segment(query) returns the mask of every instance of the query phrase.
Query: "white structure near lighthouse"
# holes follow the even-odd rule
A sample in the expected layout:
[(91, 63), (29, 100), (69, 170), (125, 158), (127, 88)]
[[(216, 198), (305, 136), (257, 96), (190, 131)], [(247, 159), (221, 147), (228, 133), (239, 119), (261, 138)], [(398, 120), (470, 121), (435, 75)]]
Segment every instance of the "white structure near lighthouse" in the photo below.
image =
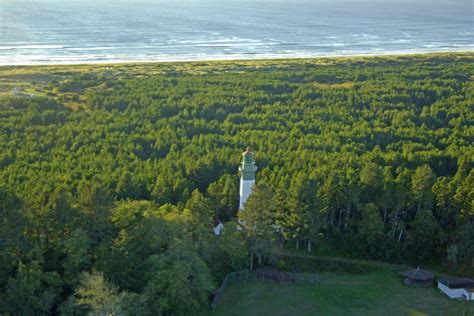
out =
[(253, 186), (255, 183), (255, 176), (257, 169), (255, 163), (254, 156), (249, 147), (243, 154), (243, 156), (239, 170), (241, 174), (240, 185), (240, 197), (239, 210), (244, 210), (244, 205), (247, 199), (252, 191)]

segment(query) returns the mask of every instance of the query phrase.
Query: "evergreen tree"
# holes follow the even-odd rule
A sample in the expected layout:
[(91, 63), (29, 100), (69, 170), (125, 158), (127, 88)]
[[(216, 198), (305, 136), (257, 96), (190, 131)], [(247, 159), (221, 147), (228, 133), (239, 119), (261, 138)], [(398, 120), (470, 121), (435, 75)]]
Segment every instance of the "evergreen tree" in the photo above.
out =
[(433, 201), (433, 194), (431, 189), (434, 183), (435, 176), (431, 169), (428, 165), (424, 165), (417, 168), (414, 173), (412, 179), (412, 192), (416, 205), (416, 211), (418, 212), (423, 209), (424, 210), (430, 209), (432, 205)]
[(239, 224), (248, 244), (249, 254), (249, 268), (253, 270), (254, 256), (257, 255), (259, 264), (262, 264), (262, 256), (266, 253), (270, 251), (272, 241), (275, 229), (274, 227), (275, 209), (272, 190), (264, 182), (260, 182), (254, 186), (254, 187), (244, 206), (244, 210), (238, 213)]
[(75, 291), (75, 295), (77, 299), (77, 305), (83, 305), (89, 307), (89, 314), (94, 315), (115, 315), (120, 313), (120, 307), (122, 299), (122, 293), (119, 292), (118, 288), (113, 285), (105, 279), (102, 273), (98, 272), (89, 273), (84, 271), (81, 277), (80, 284)]

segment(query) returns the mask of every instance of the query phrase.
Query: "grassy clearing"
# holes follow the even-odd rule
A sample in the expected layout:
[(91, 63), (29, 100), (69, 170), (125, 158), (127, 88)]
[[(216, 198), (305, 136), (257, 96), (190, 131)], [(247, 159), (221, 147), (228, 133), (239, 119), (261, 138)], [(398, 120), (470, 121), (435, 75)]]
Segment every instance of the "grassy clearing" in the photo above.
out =
[(300, 284), (281, 284), (274, 282), (260, 282), (236, 283), (229, 287), (223, 299), (212, 315), (385, 315), (474, 315), (474, 302), (460, 301), (451, 300), (434, 288), (411, 288), (402, 284), (396, 270), (387, 268), (364, 274), (341, 274), (327, 273), (321, 274), (321, 281), (318, 285)]

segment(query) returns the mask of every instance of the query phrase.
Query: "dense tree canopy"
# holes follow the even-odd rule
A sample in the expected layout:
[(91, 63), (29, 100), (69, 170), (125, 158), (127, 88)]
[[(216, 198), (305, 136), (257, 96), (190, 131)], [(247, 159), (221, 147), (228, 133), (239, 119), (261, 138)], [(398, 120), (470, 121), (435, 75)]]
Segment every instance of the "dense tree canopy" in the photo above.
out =
[[(316, 245), (321, 242), (336, 243), (342, 250), (364, 257), (415, 263), (432, 261), (466, 265), (473, 264), (474, 198), (474, 117), (473, 54), (465, 54), (309, 60), (58, 67), (6, 67), (2, 68), (0, 107), (0, 314), (28, 310), (36, 314), (117, 311), (127, 314), (191, 314), (207, 303), (208, 295), (226, 272), (244, 267), (249, 262), (246, 254), (257, 254), (259, 261), (271, 242)], [(244, 224), (256, 220), (264, 227), (256, 236), (237, 230), (238, 186), (237, 167), (244, 147), (252, 146), (259, 168), (257, 183), (265, 183), (247, 203), (252, 211), (240, 217)], [(223, 238), (212, 236), (212, 227), (218, 219), (227, 223)], [(22, 86), (25, 92), (14, 96), (7, 93), (12, 86)], [(267, 215), (261, 223), (259, 210)]]

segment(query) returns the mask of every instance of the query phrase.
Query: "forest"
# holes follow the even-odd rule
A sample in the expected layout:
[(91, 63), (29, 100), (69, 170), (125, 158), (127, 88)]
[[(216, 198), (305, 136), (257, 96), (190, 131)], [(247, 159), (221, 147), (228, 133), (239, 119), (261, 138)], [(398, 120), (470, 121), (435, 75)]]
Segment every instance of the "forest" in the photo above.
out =
[[(314, 249), (327, 245), (348, 256), (391, 262), (452, 268), (468, 277), (474, 270), (474, 53), (453, 53), (398, 56), (246, 61), (59, 66), (0, 67), (0, 314), (9, 315), (107, 315), (194, 315), (208, 306), (212, 294), (227, 273), (243, 268), (270, 264), (274, 246)], [(258, 168), (257, 183), (243, 213), (239, 211), (239, 164), (246, 146), (252, 147)], [(225, 227), (223, 236), (214, 236), (212, 228), (221, 220)]]

